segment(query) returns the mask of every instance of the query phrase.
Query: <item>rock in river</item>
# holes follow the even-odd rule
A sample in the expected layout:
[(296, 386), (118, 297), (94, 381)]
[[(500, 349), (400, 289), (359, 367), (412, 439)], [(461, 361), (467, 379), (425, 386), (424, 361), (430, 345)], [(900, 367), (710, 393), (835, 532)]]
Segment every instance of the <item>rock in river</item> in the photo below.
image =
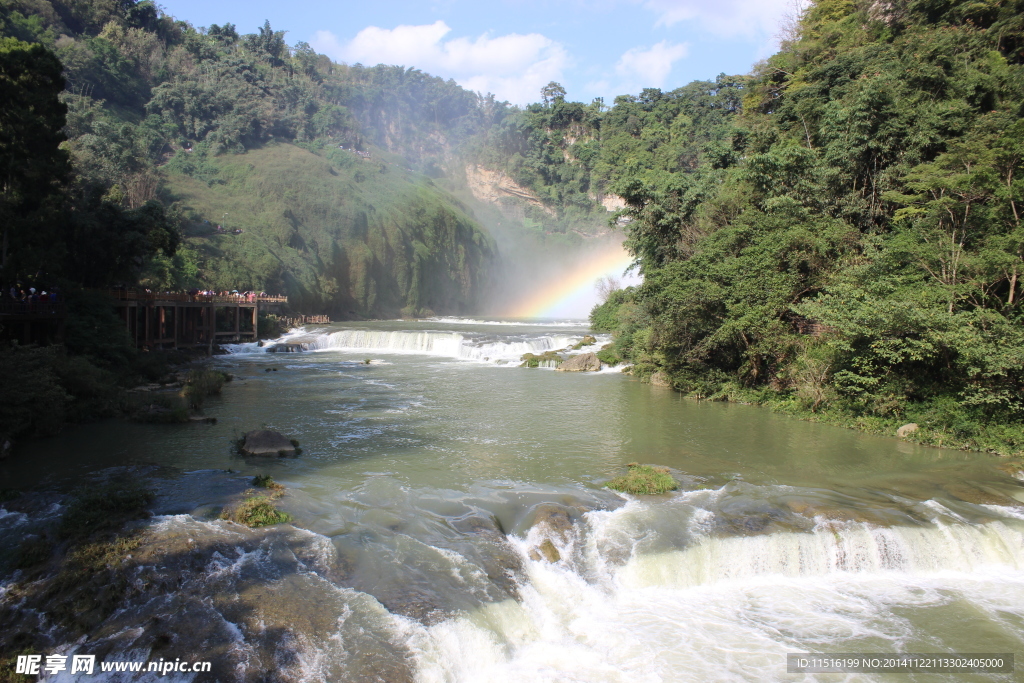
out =
[(256, 430), (246, 433), (241, 449), (246, 455), (275, 456), (290, 456), (296, 454), (296, 446), (288, 439), (278, 432), (271, 430)]
[(283, 353), (300, 352), (305, 350), (303, 345), (299, 343), (279, 343), (266, 347), (267, 353)]
[(556, 368), (556, 371), (569, 372), (592, 371), (598, 371), (602, 367), (600, 362), (595, 353), (585, 353), (571, 357)]

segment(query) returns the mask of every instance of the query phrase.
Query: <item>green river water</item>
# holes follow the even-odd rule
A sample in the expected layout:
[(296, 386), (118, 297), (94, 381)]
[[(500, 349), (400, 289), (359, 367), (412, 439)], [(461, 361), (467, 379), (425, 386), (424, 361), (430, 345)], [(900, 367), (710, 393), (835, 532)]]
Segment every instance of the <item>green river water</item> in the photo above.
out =
[[(521, 353), (566, 348), (588, 332), (581, 324), (448, 320), (339, 324), (290, 336), (307, 351), (275, 354), (248, 344), (215, 362), (236, 377), (205, 409), (218, 423), (163, 426), (111, 423), (82, 426), (36, 444), (30, 457), (2, 464), (3, 486), (61, 487), (109, 468), (141, 467), (159, 482), (151, 565), (167, 586), (131, 603), (82, 643), (63, 643), (64, 650), (154, 656), (156, 631), (166, 629), (174, 651), (213, 659), (218, 676), (193, 680), (476, 681), (1022, 680), (1013, 674), (787, 674), (786, 653), (909, 652), (1024, 653), (1024, 487), (996, 469), (993, 456), (932, 448), (788, 418), (752, 406), (692, 401), (616, 372), (568, 373), (516, 367)], [(257, 473), (269, 474), (288, 488), (280, 503), (294, 523), (254, 532), (216, 518), (221, 506)], [(664, 496), (629, 497), (601, 487), (633, 461), (669, 466), (682, 488)], [(233, 453), (232, 440), (263, 425), (300, 440), (303, 451), (297, 458), (249, 459)], [(7, 530), (32, 522), (24, 513), (2, 513)]]

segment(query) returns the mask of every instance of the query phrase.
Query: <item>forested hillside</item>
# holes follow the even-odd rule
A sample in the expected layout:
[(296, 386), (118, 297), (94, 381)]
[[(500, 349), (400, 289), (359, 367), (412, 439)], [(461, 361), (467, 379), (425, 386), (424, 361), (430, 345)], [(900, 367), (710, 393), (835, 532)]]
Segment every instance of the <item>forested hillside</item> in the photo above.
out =
[[(67, 85), (60, 99), (67, 106), (64, 150), (70, 154), (71, 213), (138, 212), (151, 201), (165, 208), (169, 241), (145, 254), (145, 266), (130, 272), (76, 273), (68, 264), (49, 264), (85, 285), (142, 284), (155, 288), (174, 287), (252, 288), (288, 293), (300, 309), (350, 316), (471, 310), (482, 292), (482, 271), (493, 263), (493, 244), (467, 208), (428, 178), (445, 174), (437, 165), (454, 147), (508, 108), (413, 69), (337, 65), (304, 45), (286, 46), (283, 33), (267, 25), (245, 36), (229, 23), (200, 30), (161, 13), (153, 2), (129, 0), (3, 0), (0, 30), (10, 38), (41, 45), (59, 59)], [(19, 277), (39, 267), (30, 257), (4, 274)], [(30, 252), (28, 244), (11, 248), (15, 260)]]
[[(618, 353), (636, 363), (634, 372), (699, 397), (763, 402), (885, 432), (904, 422), (918, 422), (923, 441), (1018, 452), (1024, 447), (1024, 316), (1021, 306), (1024, 242), (1021, 214), (1024, 191), (1024, 3), (923, 1), (885, 3), (821, 0), (809, 8), (794, 35), (750, 77), (664, 94), (652, 92), (627, 106), (637, 109), (632, 155), (624, 158), (626, 171), (612, 186), (628, 201), (628, 242), (646, 279), (641, 288), (618, 293), (592, 315), (596, 324), (616, 331)], [(657, 136), (664, 142), (645, 151), (643, 138)], [(678, 127), (690, 127), (677, 143), (670, 135)]]
[[(611, 104), (573, 102), (557, 82), (543, 89), (540, 102), (521, 110), (410, 68), (336, 64), (269, 25), (245, 35), (230, 23), (200, 29), (168, 16), (147, 0), (0, 0), (5, 68), (32, 63), (34, 79), (10, 86), (10, 101), (58, 92), (67, 109), (62, 148), (5, 177), (5, 274), (61, 269), (72, 281), (93, 286), (123, 281), (163, 286), (285, 290), (300, 307), (351, 316), (471, 310), (500, 255), (476, 216), (501, 229), (503, 244), (562, 245), (617, 224), (646, 279), (641, 287), (614, 293), (591, 317), (597, 327), (615, 332), (615, 353), (633, 363), (634, 374), (698, 397), (759, 402), (823, 419), (884, 431), (916, 421), (921, 440), (1015, 452), (1024, 447), (1024, 315), (1022, 311), (1024, 150), (1024, 3), (1020, 0), (821, 0), (810, 5), (779, 51), (748, 74), (619, 97)], [(65, 112), (40, 106), (49, 124), (22, 136), (26, 145), (58, 142)], [(494, 189), (492, 207), (479, 198)]]

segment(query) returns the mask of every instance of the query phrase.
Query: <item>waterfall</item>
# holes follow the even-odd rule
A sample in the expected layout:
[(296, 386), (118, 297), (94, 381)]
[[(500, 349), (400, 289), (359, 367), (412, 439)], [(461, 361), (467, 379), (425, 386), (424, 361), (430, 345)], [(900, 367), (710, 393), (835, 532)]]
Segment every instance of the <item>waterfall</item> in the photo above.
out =
[(955, 629), (941, 630), (933, 625), (982, 613), (1002, 625), (1002, 651), (1012, 651), (1024, 601), (1024, 526), (1010, 515), (978, 525), (959, 522), (883, 527), (865, 523), (838, 523), (819, 520), (811, 531), (718, 537), (698, 530), (682, 548), (652, 552), (646, 547), (658, 534), (647, 505), (634, 500), (617, 511), (588, 513), (570, 541), (558, 541), (561, 560), (529, 559), (529, 548), (540, 540), (534, 530), (516, 542), (528, 565), (529, 583), (522, 588), (522, 601), (487, 604), (474, 613), (425, 628), (410, 628), (408, 642), (417, 662), (417, 681), (625, 681), (786, 680), (786, 652), (854, 652), (870, 646), (887, 652), (893, 642), (928, 642), (929, 651), (945, 651), (959, 646)]
[(546, 351), (563, 349), (578, 341), (580, 337), (558, 334), (500, 338), (493, 335), (483, 335), (475, 336), (458, 332), (422, 331), (394, 331), (355, 329), (348, 329), (319, 335), (303, 345), (310, 350), (346, 350), (385, 353), (418, 354), (438, 356), (465, 360), (518, 362), (524, 353), (542, 354)]

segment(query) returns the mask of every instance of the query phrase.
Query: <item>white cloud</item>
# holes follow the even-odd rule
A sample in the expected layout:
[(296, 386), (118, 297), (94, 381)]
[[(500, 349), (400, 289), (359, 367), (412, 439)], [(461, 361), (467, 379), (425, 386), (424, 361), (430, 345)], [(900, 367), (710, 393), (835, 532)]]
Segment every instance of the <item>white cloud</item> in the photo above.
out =
[(641, 87), (661, 87), (665, 82), (675, 62), (687, 56), (688, 52), (688, 44), (674, 44), (667, 41), (662, 41), (647, 49), (636, 47), (625, 52), (619, 60), (615, 68), (617, 74), (629, 83), (641, 84)]
[(781, 19), (788, 13), (799, 12), (799, 8), (805, 4), (804, 0), (643, 0), (644, 7), (658, 15), (656, 25), (670, 27), (681, 22), (697, 22), (704, 30), (722, 37), (735, 37), (739, 36), (754, 37), (774, 36), (778, 30)]
[(476, 38), (460, 37), (444, 40), (452, 29), (441, 20), (425, 25), (401, 25), (391, 29), (370, 26), (359, 32), (351, 41), (343, 42), (329, 31), (318, 31), (311, 42), (314, 48), (336, 59), (352, 63), (359, 62), (369, 65), (380, 63), (414, 67), (435, 75), (454, 79), (466, 88), (483, 93), (492, 92), (502, 99), (521, 104), (537, 101), (541, 87), (553, 80), (558, 81), (563, 78), (563, 71), (569, 63), (569, 55), (561, 44), (538, 33), (514, 34), (492, 37), (486, 33)]

